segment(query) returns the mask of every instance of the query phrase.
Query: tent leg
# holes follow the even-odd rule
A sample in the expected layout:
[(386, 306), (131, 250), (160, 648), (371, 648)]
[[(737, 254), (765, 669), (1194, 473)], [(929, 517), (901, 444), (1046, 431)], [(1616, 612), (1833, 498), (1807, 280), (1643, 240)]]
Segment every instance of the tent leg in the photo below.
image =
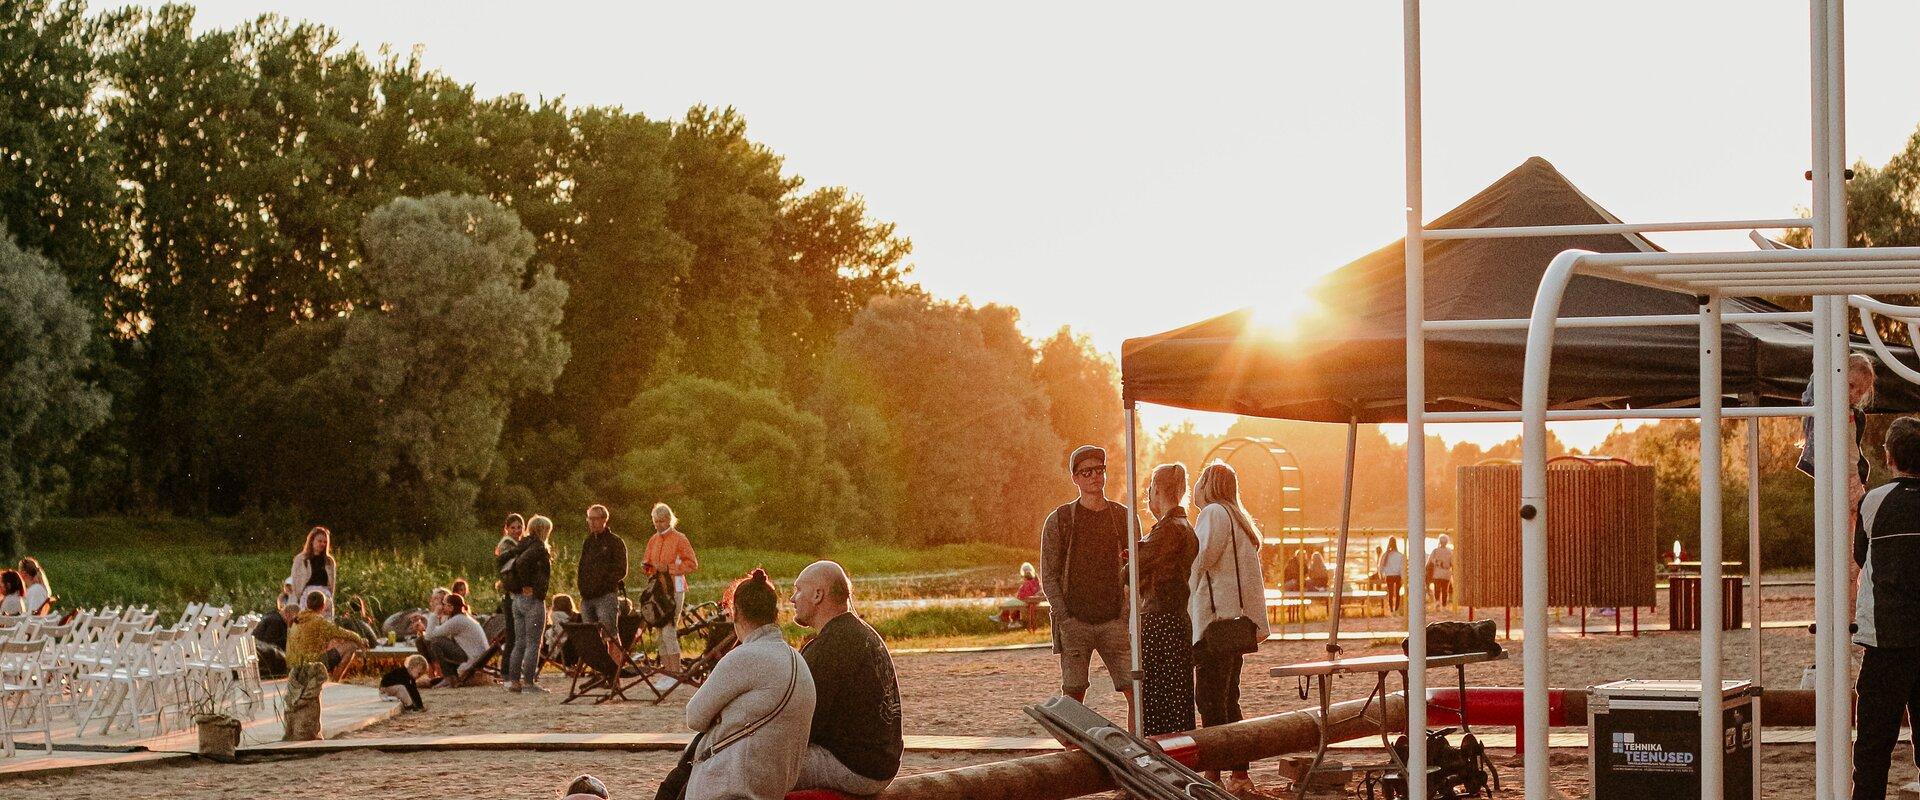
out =
[(1131, 401), (1125, 406), (1125, 446), (1127, 453), (1127, 473), (1129, 506), (1128, 521), (1129, 535), (1127, 548), (1130, 646), (1130, 674), (1132, 693), (1129, 718), (1129, 730), (1136, 735), (1143, 729), (1144, 702), (1139, 599), (1138, 564), (1138, 541), (1140, 537), (1140, 505), (1136, 447), (1136, 409)]
[(1345, 583), (1347, 556), (1350, 531), (1358, 421), (1357, 413), (1349, 418), (1344, 465), (1340, 523), (1338, 533), (1336, 567), (1334, 573), (1333, 597), (1330, 607), (1330, 629), (1326, 650), (1331, 655), (1336, 655), (1342, 650), (1339, 643), (1340, 635), (1341, 611)]

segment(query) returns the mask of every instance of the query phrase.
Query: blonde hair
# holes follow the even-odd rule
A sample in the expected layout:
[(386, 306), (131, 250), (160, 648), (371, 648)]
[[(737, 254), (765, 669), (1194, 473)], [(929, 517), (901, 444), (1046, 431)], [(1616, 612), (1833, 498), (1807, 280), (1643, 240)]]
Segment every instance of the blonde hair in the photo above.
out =
[(553, 527), (552, 520), (542, 515), (535, 515), (529, 520), (527, 528), (529, 534), (544, 542), (548, 541), (552, 535)]
[(1156, 466), (1151, 473), (1150, 482), (1150, 497), (1167, 501), (1170, 506), (1178, 506), (1183, 504), (1188, 494), (1187, 471), (1183, 463), (1175, 462)]
[(670, 506), (663, 502), (658, 502), (652, 508), (650, 513), (653, 520), (657, 521), (663, 518), (666, 520), (669, 528), (677, 527), (678, 519)]
[(1259, 532), (1251, 516), (1241, 504), (1237, 495), (1237, 475), (1231, 467), (1222, 461), (1216, 460), (1203, 468), (1194, 486), (1194, 501), (1196, 506), (1202, 509), (1215, 504), (1223, 505), (1234, 517), (1254, 545), (1258, 546), (1261, 542)]
[(1035, 577), (1036, 571), (1034, 565), (1029, 562), (1024, 562), (1020, 565), (1019, 572), (1023, 579)]
[(416, 671), (423, 673), (427, 671), (428, 667), (427, 659), (423, 656), (418, 654), (413, 654), (406, 657), (404, 663), (404, 667), (410, 672)]

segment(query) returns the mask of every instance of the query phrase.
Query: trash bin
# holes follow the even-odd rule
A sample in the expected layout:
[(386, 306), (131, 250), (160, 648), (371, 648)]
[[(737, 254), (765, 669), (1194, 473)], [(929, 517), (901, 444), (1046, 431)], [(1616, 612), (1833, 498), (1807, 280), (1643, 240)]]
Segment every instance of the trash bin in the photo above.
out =
[[(1590, 723), (1590, 766), (1594, 800), (1641, 800), (1700, 796), (1699, 682), (1695, 680), (1624, 680), (1591, 687), (1588, 704)], [(1752, 707), (1754, 693), (1749, 681), (1722, 682), (1722, 737), (1708, 746), (1720, 747), (1723, 759), (1723, 797), (1729, 800), (1750, 800), (1752, 779), (1751, 758), (1754, 734)]]
[[(1688, 631), (1699, 630), (1701, 626), (1700, 615), (1700, 576), (1675, 574), (1669, 577), (1669, 628), (1674, 631)], [(1743, 577), (1737, 576), (1723, 576), (1721, 589), (1722, 599), (1722, 630), (1736, 630), (1744, 627)]]

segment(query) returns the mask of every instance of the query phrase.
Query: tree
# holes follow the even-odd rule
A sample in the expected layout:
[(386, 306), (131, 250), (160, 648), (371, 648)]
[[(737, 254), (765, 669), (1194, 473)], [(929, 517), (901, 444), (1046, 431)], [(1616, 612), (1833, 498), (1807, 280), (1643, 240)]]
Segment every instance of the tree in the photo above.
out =
[(779, 549), (816, 553), (845, 530), (857, 502), (848, 468), (834, 459), (824, 420), (793, 407), (771, 388), (746, 388), (707, 378), (673, 377), (640, 394), (619, 414), (617, 450), (608, 479), (612, 500), (629, 508), (643, 508), (656, 501), (666, 501), (708, 541), (739, 545), (778, 543)]
[(84, 378), (92, 367), (88, 356), (95, 320), (87, 305), (74, 297), (59, 270), (42, 256), (21, 250), (12, 237), (0, 230), (0, 533), (9, 556), (16, 556), (23, 550), (25, 532), (66, 488), (66, 473), (58, 465), (82, 435), (106, 420), (108, 405), (107, 395)]
[(568, 289), (547, 266), (529, 270), (534, 240), (511, 213), (482, 198), (442, 194), (424, 198), (397, 198), (368, 215), (362, 227), (363, 261), (359, 276), (373, 300), (343, 316), (296, 326), (277, 337), (262, 365), (249, 423), (266, 434), (254, 483), (259, 501), (291, 503), (346, 527), (392, 529), (422, 537), (469, 525), (480, 484), (495, 467), (509, 403), (524, 393), (550, 391), (569, 354), (558, 328)]
[[(1085, 335), (1076, 335), (1065, 325), (1040, 345), (1035, 374), (1049, 400), (1049, 418), (1053, 432), (1068, 446), (1090, 443), (1102, 445), (1112, 452), (1120, 452), (1124, 424), (1118, 370), (1110, 358), (1099, 352)], [(1060, 464), (1066, 466), (1064, 454)]]
[(1017, 313), (1006, 307), (937, 301), (920, 294), (876, 297), (839, 338), (834, 376), (837, 394), (879, 410), (896, 453), (895, 469), (904, 485), (901, 513), (891, 521), (895, 541), (926, 543), (988, 541), (1036, 547), (1041, 523), (1049, 506), (1072, 496), (1062, 465), (1064, 445), (1049, 423), (1047, 394), (1033, 377), (1034, 351), (1017, 327)]

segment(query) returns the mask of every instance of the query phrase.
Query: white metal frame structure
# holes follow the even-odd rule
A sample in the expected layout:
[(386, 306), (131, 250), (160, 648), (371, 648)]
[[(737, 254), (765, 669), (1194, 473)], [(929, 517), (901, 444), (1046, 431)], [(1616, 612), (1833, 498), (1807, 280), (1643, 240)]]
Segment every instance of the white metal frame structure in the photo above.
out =
[[(1424, 228), (1422, 208), (1420, 1), (1402, 0), (1405, 85), (1408, 530), (1424, 531), (1424, 425), (1428, 422), (1523, 421), (1522, 537), (1524, 581), (1525, 797), (1540, 800), (1552, 796), (1548, 767), (1546, 422), (1556, 420), (1624, 418), (1689, 418), (1701, 421), (1701, 585), (1718, 585), (1724, 554), (1721, 513), (1720, 437), (1712, 434), (1726, 417), (1813, 416), (1816, 466), (1816, 797), (1837, 800), (1850, 795), (1850, 669), (1847, 601), (1850, 513), (1846, 490), (1848, 418), (1846, 379), (1848, 309), (1858, 309), (1872, 348), (1896, 374), (1920, 383), (1920, 371), (1898, 363), (1874, 331), (1870, 313), (1887, 314), (1920, 334), (1920, 309), (1883, 304), (1855, 293), (1920, 293), (1920, 248), (1847, 249), (1844, 174), (1844, 0), (1809, 0), (1813, 187), (1811, 220), (1754, 220), (1442, 230)], [(1530, 320), (1424, 320), (1422, 257), (1425, 240), (1810, 226), (1814, 249), (1726, 253), (1560, 254), (1543, 277)], [(1697, 408), (1645, 410), (1548, 410), (1548, 380), (1556, 327), (1697, 325), (1700, 338), (1700, 400)], [(1426, 413), (1423, 334), (1443, 330), (1510, 329), (1528, 329), (1522, 410), (1515, 412)], [(1812, 322), (1815, 336), (1813, 402), (1808, 407), (1722, 409), (1721, 344), (1723, 325), (1740, 322)], [(1561, 295), (1576, 272), (1695, 294), (1701, 301), (1699, 315), (1558, 318)], [(1749, 422), (1749, 531), (1754, 681), (1761, 675), (1757, 517), (1758, 431)], [(1722, 631), (1707, 623), (1701, 629), (1701, 708), (1720, 708)], [(1721, 313), (1721, 299), (1735, 296), (1804, 296), (1812, 298), (1812, 312)], [(1701, 749), (1701, 798), (1721, 798), (1725, 766), (1719, 747)], [(1417, 664), (1426, 656), (1423, 598), (1408, 598), (1409, 653)], [(1409, 736), (1409, 796), (1426, 797), (1424, 736)], [(1425, 676), (1417, 669), (1409, 675), (1408, 728), (1426, 723)], [(1702, 620), (1720, 620), (1722, 598), (1712, 590), (1702, 592)], [(1702, 741), (1719, 740), (1720, 716), (1702, 713)], [(1409, 574), (1421, 574), (1425, 553), (1409, 547)], [(1753, 793), (1760, 797), (1760, 745), (1755, 735)]]

